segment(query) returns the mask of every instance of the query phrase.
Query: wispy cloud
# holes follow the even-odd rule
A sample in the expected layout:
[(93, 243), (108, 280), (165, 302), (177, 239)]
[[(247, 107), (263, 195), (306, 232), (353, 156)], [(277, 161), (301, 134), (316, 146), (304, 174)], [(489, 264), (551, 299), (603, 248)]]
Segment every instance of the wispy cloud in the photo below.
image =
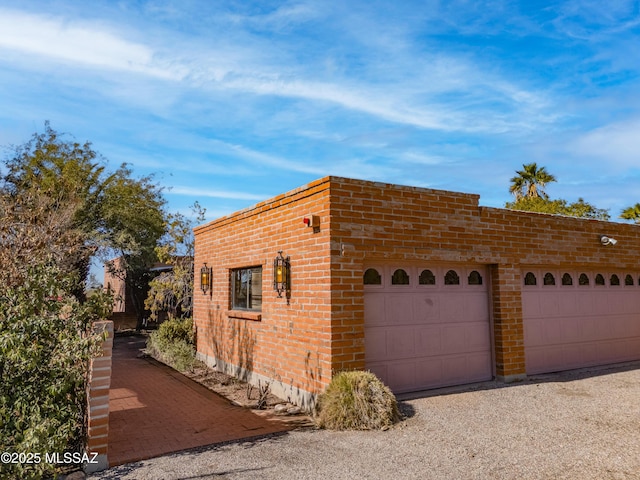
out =
[(573, 151), (575, 155), (585, 158), (594, 158), (606, 165), (606, 170), (633, 168), (640, 172), (640, 163), (638, 159), (638, 152), (640, 152), (640, 118), (635, 118), (605, 125), (579, 135), (571, 144), (569, 149)]
[(125, 40), (115, 33), (111, 32), (102, 25), (84, 21), (80, 22), (68, 21), (61, 17), (29, 14), (18, 11), (0, 9), (0, 47), (36, 55), (54, 60), (74, 63), (85, 66), (118, 70), (144, 74), (160, 78), (178, 80), (184, 76), (186, 72), (183, 68), (163, 64), (160, 60), (154, 57), (154, 51), (146, 45)]
[[(102, 23), (83, 20), (66, 20), (61, 17), (29, 14), (4, 9), (0, 17), (0, 47), (40, 56), (55, 61), (69, 62), (82, 66), (127, 72), (181, 83), (183, 87), (222, 92), (226, 90), (248, 93), (255, 96), (268, 96), (333, 104), (342, 108), (390, 122), (441, 131), (500, 132), (509, 131), (516, 123), (518, 128), (528, 128), (531, 121), (545, 121), (546, 114), (543, 110), (547, 103), (538, 92), (533, 92), (481, 71), (481, 67), (461, 58), (430, 55), (430, 61), (415, 66), (416, 80), (400, 83), (394, 79), (393, 85), (378, 85), (374, 79), (344, 77), (337, 81), (321, 81), (305, 68), (285, 66), (281, 63), (285, 58), (266, 64), (259, 61), (257, 52), (242, 54), (245, 63), (240, 62), (237, 55), (240, 51), (232, 46), (229, 53), (217, 44), (214, 50), (202, 50), (190, 58), (165, 46), (156, 46), (128, 40)], [(307, 5), (297, 5), (259, 18), (265, 25), (311, 14), (312, 8)], [(502, 103), (505, 110), (501, 115), (486, 116), (488, 101)], [(444, 103), (440, 97), (444, 92), (458, 97), (456, 108)], [(404, 63), (391, 59), (391, 68), (407, 68)], [(483, 122), (474, 121), (475, 115), (482, 115)], [(524, 110), (529, 122), (524, 121), (525, 115), (517, 115)], [(136, 99), (144, 98), (144, 91)]]
[(218, 198), (236, 200), (244, 200), (257, 201), (266, 199), (271, 195), (261, 195), (250, 193), (235, 191), (226, 191), (213, 189), (192, 187), (190, 186), (173, 186), (167, 193), (169, 194), (208, 198)]
[[(263, 199), (261, 193), (277, 193), (328, 174), (479, 192), (496, 206), (509, 197), (505, 184), (520, 164), (535, 160), (563, 178), (567, 187), (599, 192), (597, 165), (611, 164), (609, 183), (618, 185), (637, 171), (634, 154), (638, 150), (640, 57), (636, 54), (640, 21), (635, 0), (570, 0), (539, 7), (536, 2), (492, 0), (470, 2), (466, 0), (389, 2), (300, 0), (281, 2), (211, 2), (204, 0), (149, 2), (87, 2), (60, 0), (49, 4), (27, 0), (0, 7), (0, 131), (5, 143), (21, 143), (20, 133), (41, 127), (43, 120), (50, 119), (55, 127), (93, 141), (108, 159), (131, 162), (143, 173), (160, 170), (162, 183), (179, 185), (167, 193), (178, 208), (197, 197), (213, 199), (218, 212), (231, 211)], [(278, 189), (269, 183), (277, 175)]]

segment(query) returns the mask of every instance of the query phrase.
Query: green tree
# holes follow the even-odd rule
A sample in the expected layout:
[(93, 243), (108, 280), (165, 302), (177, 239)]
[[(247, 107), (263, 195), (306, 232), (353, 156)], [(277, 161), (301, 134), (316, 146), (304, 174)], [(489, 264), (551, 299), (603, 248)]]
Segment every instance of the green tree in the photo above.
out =
[(622, 211), (619, 217), (626, 220), (630, 220), (636, 223), (640, 223), (640, 203), (636, 203), (635, 205), (627, 208)]
[[(47, 122), (43, 133), (35, 133), (29, 142), (16, 148), (13, 157), (5, 161), (6, 173), (0, 185), (0, 191), (14, 199), (17, 208), (31, 208), (29, 202), (40, 202), (47, 210), (38, 209), (45, 223), (45, 217), (56, 219), (62, 212), (71, 211), (71, 220), (67, 228), (80, 238), (80, 248), (66, 254), (65, 261), (70, 271), (75, 271), (76, 285), (73, 291), (77, 298), (84, 300), (84, 287), (88, 274), (91, 257), (97, 256), (104, 260), (118, 256), (125, 257), (124, 269), (116, 273), (126, 279), (127, 292), (133, 299), (140, 327), (144, 312), (144, 300), (149, 282), (148, 268), (156, 259), (155, 248), (164, 232), (165, 216), (162, 189), (154, 183), (152, 177), (134, 178), (131, 169), (125, 164), (108, 174), (105, 160), (93, 150), (91, 144), (65, 140)], [(50, 202), (42, 203), (42, 198), (49, 198)]]
[(149, 283), (153, 277), (149, 269), (152, 264), (158, 260), (156, 248), (164, 234), (168, 215), (164, 210), (165, 201), (162, 195), (162, 189), (153, 183), (152, 177), (133, 179), (131, 170), (123, 165), (112, 176), (105, 188), (101, 212), (102, 216), (99, 237), (104, 241), (103, 259), (122, 257), (123, 261), (119, 268), (115, 268), (113, 263), (106, 263), (112, 274), (124, 280), (127, 294), (131, 299), (136, 311), (138, 329), (142, 327), (145, 311), (144, 303), (149, 289)]
[[(0, 452), (82, 452), (84, 447), (86, 428), (86, 407), (87, 369), (89, 360), (102, 337), (91, 329), (92, 321), (104, 318), (111, 309), (111, 298), (102, 291), (80, 303), (72, 293), (77, 284), (76, 271), (68, 265), (68, 258), (75, 258), (78, 251), (85, 255), (84, 238), (75, 227), (76, 212), (71, 204), (60, 206), (57, 199), (29, 191), (10, 194), (0, 190), (0, 311)], [(41, 478), (55, 473), (57, 467), (42, 460), (38, 463), (20, 463), (0, 465), (0, 477), (5, 478)]]
[(505, 206), (508, 209), (560, 215), (582, 218), (587, 218), (601, 220), (609, 220), (610, 216), (607, 209), (600, 209), (592, 205), (580, 198), (576, 202), (570, 203), (563, 199), (553, 200), (546, 199), (539, 197), (524, 197), (512, 202), (507, 202)]
[(523, 164), (523, 170), (516, 170), (517, 175), (512, 178), (509, 190), (515, 197), (515, 202), (506, 202), (505, 207), (509, 209), (593, 219), (604, 220), (609, 220), (610, 216), (607, 209), (600, 209), (580, 198), (576, 202), (570, 203), (563, 199), (551, 200), (543, 189), (546, 184), (557, 181), (555, 176), (548, 173), (544, 167), (538, 167), (536, 163)]
[(166, 233), (160, 245), (155, 249), (160, 261), (172, 266), (171, 271), (163, 272), (151, 281), (149, 293), (144, 305), (151, 311), (151, 318), (157, 321), (160, 312), (167, 312), (169, 319), (181, 317), (186, 319), (192, 316), (194, 270), (193, 266), (194, 243), (193, 226), (204, 221), (206, 210), (197, 202), (192, 206), (193, 220), (179, 213), (167, 215), (166, 228)]
[(518, 174), (511, 179), (511, 185), (509, 191), (515, 196), (516, 201), (522, 198), (536, 198), (540, 197), (546, 199), (549, 197), (543, 190), (546, 184), (557, 181), (555, 177), (547, 172), (545, 167), (538, 168), (536, 162), (528, 164), (523, 164), (523, 169), (515, 172)]

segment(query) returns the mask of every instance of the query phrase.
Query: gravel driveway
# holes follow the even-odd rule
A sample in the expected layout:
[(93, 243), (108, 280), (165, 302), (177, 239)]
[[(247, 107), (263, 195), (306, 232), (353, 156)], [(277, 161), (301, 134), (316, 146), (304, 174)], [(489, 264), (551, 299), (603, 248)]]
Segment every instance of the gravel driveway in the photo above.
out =
[(492, 381), (468, 387), (431, 392), (426, 397), (402, 400), (401, 408), (409, 417), (393, 429), (386, 431), (362, 432), (296, 431), (251, 442), (230, 444), (171, 455), (111, 469), (88, 477), (92, 479), (324, 479), (587, 479), (640, 479), (640, 361), (622, 365), (532, 377), (523, 382), (506, 386)]

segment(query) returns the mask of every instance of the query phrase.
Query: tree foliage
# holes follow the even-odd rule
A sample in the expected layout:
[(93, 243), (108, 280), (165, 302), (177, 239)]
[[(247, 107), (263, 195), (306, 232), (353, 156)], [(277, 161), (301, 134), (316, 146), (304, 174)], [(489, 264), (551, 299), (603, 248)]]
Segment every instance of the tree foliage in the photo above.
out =
[(516, 171), (516, 175), (511, 180), (511, 185), (509, 190), (515, 197), (517, 201), (523, 198), (539, 198), (548, 199), (548, 196), (543, 189), (547, 184), (557, 181), (555, 177), (547, 172), (545, 167), (539, 167), (535, 163), (523, 164), (523, 169)]
[[(73, 293), (79, 283), (74, 265), (78, 257), (87, 255), (83, 235), (75, 227), (76, 211), (69, 205), (56, 205), (58, 199), (42, 195), (38, 196), (32, 191), (11, 194), (1, 190), (0, 197), (0, 452), (53, 452), (82, 451), (85, 439), (86, 379), (88, 362), (101, 337), (92, 331), (91, 322), (104, 317), (111, 309), (111, 300), (107, 294), (99, 293), (80, 303)], [(55, 467), (43, 461), (39, 463), (2, 465), (7, 478), (40, 478), (55, 471)]]
[(555, 176), (546, 171), (546, 167), (538, 167), (536, 163), (523, 164), (523, 170), (516, 170), (517, 175), (512, 178), (509, 190), (515, 197), (515, 202), (506, 202), (505, 207), (509, 209), (593, 219), (602, 220), (609, 220), (610, 216), (607, 209), (600, 209), (580, 198), (576, 202), (570, 203), (566, 200), (562, 199), (551, 200), (543, 189), (546, 184), (557, 181)]
[(607, 209), (600, 209), (580, 198), (576, 202), (570, 203), (563, 199), (553, 200), (546, 199), (539, 197), (529, 198), (525, 197), (513, 202), (507, 202), (505, 206), (510, 209), (517, 210), (560, 215), (601, 220), (609, 220), (610, 216)]
[(640, 223), (640, 203), (636, 203), (635, 205), (627, 208), (622, 211), (619, 217), (626, 220), (630, 220), (636, 223)]
[(193, 266), (194, 244), (193, 226), (195, 222), (200, 223), (204, 221), (205, 211), (197, 202), (192, 206), (195, 221), (179, 213), (167, 214), (166, 233), (161, 243), (156, 249), (158, 259), (172, 267), (170, 271), (163, 272), (151, 281), (149, 293), (144, 305), (150, 310), (152, 319), (157, 321), (160, 312), (166, 312), (170, 320), (179, 317), (186, 318), (190, 317), (192, 309), (194, 272)]
[(165, 217), (163, 192), (150, 176), (134, 179), (132, 171), (125, 163), (112, 172), (108, 172), (106, 162), (92, 147), (89, 141), (83, 144), (67, 140), (45, 122), (45, 132), (34, 134), (30, 141), (16, 148), (13, 157), (5, 162), (6, 172), (0, 186), (0, 192), (12, 201), (18, 210), (29, 210), (34, 205), (42, 223), (56, 222), (60, 216), (70, 214), (70, 219), (64, 223), (67, 230), (77, 236), (80, 248), (65, 255), (68, 268), (75, 271), (76, 285), (73, 293), (82, 301), (91, 258), (96, 255), (104, 261), (115, 256), (125, 257), (120, 270), (112, 272), (125, 280), (128, 295), (134, 300), (140, 324), (144, 313), (144, 300), (148, 287), (148, 268), (156, 259), (155, 248), (164, 232)]
[[(92, 331), (91, 323), (108, 315), (112, 309), (112, 300), (108, 294), (99, 291), (87, 299), (83, 293), (91, 258), (98, 253), (114, 252), (127, 256), (126, 269), (146, 270), (156, 256), (155, 248), (164, 231), (164, 201), (161, 190), (150, 177), (135, 179), (126, 164), (108, 174), (105, 161), (91, 148), (91, 144), (65, 140), (46, 123), (44, 133), (34, 135), (30, 141), (16, 148), (12, 157), (4, 161), (3, 175), (0, 179), (0, 451), (11, 452), (59, 453), (82, 450), (84, 446), (88, 361), (102, 337)], [(42, 463), (2, 465), (2, 478), (41, 478), (54, 472), (55, 466)], [(135, 274), (127, 275), (127, 283), (134, 286), (137, 278)]]
[[(81, 304), (72, 296), (54, 264), (30, 266), (25, 283), (4, 289), (0, 295), (0, 451), (8, 452), (83, 452), (86, 432), (86, 397), (88, 362), (103, 337), (91, 331), (91, 322), (103, 318), (104, 311), (110, 307), (110, 299), (103, 294), (98, 294)], [(4, 464), (8, 478), (41, 478), (42, 474), (55, 472), (57, 466), (44, 463), (44, 458), (40, 464)]]

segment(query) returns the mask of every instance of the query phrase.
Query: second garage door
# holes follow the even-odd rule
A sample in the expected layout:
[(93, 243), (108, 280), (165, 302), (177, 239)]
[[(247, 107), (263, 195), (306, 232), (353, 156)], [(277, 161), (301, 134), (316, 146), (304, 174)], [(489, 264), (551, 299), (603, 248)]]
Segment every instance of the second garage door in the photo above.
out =
[(377, 375), (396, 393), (483, 381), (492, 378), (490, 322), (486, 269), (482, 266), (413, 266), (371, 265), (364, 271), (365, 325), (365, 366)]
[(566, 270), (531, 268), (522, 271), (523, 283), (522, 294), (526, 368), (528, 374), (543, 373), (640, 359), (640, 275), (636, 272), (621, 272)]

